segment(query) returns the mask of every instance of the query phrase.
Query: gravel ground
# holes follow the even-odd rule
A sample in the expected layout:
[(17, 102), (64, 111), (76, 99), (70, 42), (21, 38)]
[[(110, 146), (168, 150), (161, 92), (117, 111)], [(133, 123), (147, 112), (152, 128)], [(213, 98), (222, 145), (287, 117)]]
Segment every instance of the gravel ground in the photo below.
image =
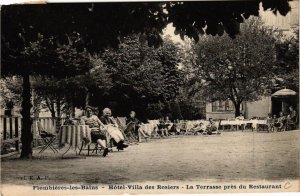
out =
[[(50, 151), (45, 152), (43, 155), (39, 155), (37, 150), (34, 151), (34, 160), (22, 160), (12, 157), (8, 159), (2, 160), (1, 173), (2, 171), (2, 184), (12, 184), (16, 185), (31, 184), (45, 184), (94, 183), (109, 184), (113, 183), (156, 182), (181, 181), (201, 181), (212, 180), (221, 182), (239, 180), (243, 181), (258, 180), (274, 180), (295, 179), (299, 178), (299, 174), (300, 130), (287, 132), (271, 133), (243, 132), (224, 132), (220, 135), (206, 136), (173, 136), (167, 139), (154, 139), (137, 145), (133, 145), (124, 151), (120, 152), (112, 152), (106, 158), (96, 155), (87, 157), (83, 156), (75, 159), (75, 152), (71, 151), (67, 154), (66, 158), (62, 160), (61, 155), (55, 155)], [(22, 176), (33, 176), (33, 178), (48, 176), (49, 179), (43, 180), (23, 180)], [(62, 149), (62, 152), (67, 149)]]

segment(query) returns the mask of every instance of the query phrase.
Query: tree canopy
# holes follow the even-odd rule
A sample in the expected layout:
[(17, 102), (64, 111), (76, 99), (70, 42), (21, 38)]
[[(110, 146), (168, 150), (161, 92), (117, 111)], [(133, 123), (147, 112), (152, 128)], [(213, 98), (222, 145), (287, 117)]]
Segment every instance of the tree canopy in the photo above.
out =
[[(191, 2), (152, 2), (118, 3), (91, 3), (69, 4), (22, 5), (12, 5), (2, 6), (1, 15), (2, 20), (1, 39), (3, 73), (15, 73), (22, 68), (28, 69), (33, 62), (28, 62), (24, 53), (26, 47), (43, 37), (44, 40), (48, 40), (52, 43), (46, 47), (50, 50), (51, 47), (55, 50), (58, 46), (70, 44), (70, 37), (76, 35), (80, 36), (80, 41), (84, 44), (76, 44), (76, 51), (81, 52), (86, 49), (92, 51), (98, 51), (108, 46), (112, 46), (117, 47), (123, 38), (128, 35), (134, 33), (140, 33), (142, 37), (146, 38), (150, 46), (158, 46), (162, 44), (161, 33), (168, 23), (172, 23), (175, 28), (175, 33), (179, 33), (182, 38), (186, 35), (198, 41), (200, 34), (222, 35), (225, 30), (232, 38), (239, 32), (239, 24), (241, 23), (251, 15), (258, 15), (259, 11), (259, 3), (262, 2), (263, 9), (271, 9), (274, 13), (278, 12), (284, 16), (290, 9), (288, 0), (263, 0), (259, 1)], [(41, 72), (48, 67), (44, 66), (38, 67), (35, 71)], [(13, 70), (13, 66), (19, 67)], [(47, 63), (46, 58), (43, 63)], [(27, 63), (27, 67), (22, 65)]]
[(281, 43), (277, 45), (277, 62), (278, 66), (277, 77), (273, 79), (275, 79), (275, 85), (276, 83), (274, 90), (278, 90), (283, 88), (287, 88), (292, 89), (295, 91), (299, 91), (299, 27), (298, 27), (296, 28), (295, 28), (292, 36), (287, 38)]
[(199, 88), (201, 88), (203, 95), (211, 101), (220, 100), (225, 100), (229, 98), (235, 106), (236, 110), (236, 115), (239, 115), (240, 109), (240, 104), (244, 101), (256, 100), (260, 96), (268, 92), (265, 90), (272, 84), (271, 79), (275, 77), (277, 68), (276, 57), (276, 46), (277, 40), (274, 36), (274, 32), (263, 25), (262, 21), (258, 19), (252, 18), (242, 25), (240, 34), (233, 40), (226, 37), (219, 37), (213, 38), (209, 36), (203, 38), (193, 49), (195, 54), (192, 58), (190, 72), (189, 74), (191, 85), (192, 83), (195, 91), (199, 93)]
[(94, 99), (99, 102), (94, 104), (104, 107), (109, 106), (117, 109), (120, 115), (127, 115), (128, 111), (133, 110), (138, 111), (141, 116), (145, 118), (147, 116), (145, 110), (148, 103), (156, 103), (160, 101), (164, 103), (175, 98), (178, 93), (178, 89), (181, 82), (181, 74), (177, 67), (181, 57), (180, 48), (173, 43), (170, 39), (165, 38), (163, 46), (157, 49), (155, 49), (139, 42), (138, 36), (135, 35), (126, 37), (118, 49), (109, 48), (101, 56), (111, 78), (113, 84), (107, 95)]
[[(89, 71), (88, 56), (96, 52), (101, 52), (109, 46), (117, 48), (125, 37), (132, 34), (139, 34), (141, 40), (147, 40), (148, 45), (157, 47), (163, 44), (162, 33), (167, 24), (171, 23), (183, 39), (185, 35), (197, 41), (199, 40), (199, 34), (222, 35), (224, 31), (232, 38), (239, 33), (239, 24), (252, 15), (258, 15), (260, 2), (264, 9), (271, 9), (274, 13), (287, 14), (290, 8), (287, 0), (262, 0), (260, 1), (192, 2), (145, 2), (123, 3), (96, 3), (62, 4), (24, 5), (10, 5), (1, 7), (2, 26), (1, 31), (1, 75), (21, 75), (23, 79), (22, 105), (23, 127), (21, 138), (22, 142), (22, 148), (21, 157), (31, 157), (32, 151), (31, 145), (32, 139), (30, 114), (31, 106), (30, 100), (31, 96), (30, 75), (47, 75), (62, 78), (72, 75), (81, 75)], [(162, 57), (161, 59), (164, 63), (157, 65), (169, 65)]]

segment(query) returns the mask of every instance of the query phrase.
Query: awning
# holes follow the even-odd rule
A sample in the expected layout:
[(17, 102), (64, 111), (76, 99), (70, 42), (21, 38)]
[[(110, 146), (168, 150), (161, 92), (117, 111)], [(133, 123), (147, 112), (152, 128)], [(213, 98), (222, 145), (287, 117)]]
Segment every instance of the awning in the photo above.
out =
[(283, 89), (276, 91), (273, 95), (272, 93), (272, 97), (283, 97), (281, 98), (286, 97), (296, 96), (297, 94), (298, 93), (290, 89)]

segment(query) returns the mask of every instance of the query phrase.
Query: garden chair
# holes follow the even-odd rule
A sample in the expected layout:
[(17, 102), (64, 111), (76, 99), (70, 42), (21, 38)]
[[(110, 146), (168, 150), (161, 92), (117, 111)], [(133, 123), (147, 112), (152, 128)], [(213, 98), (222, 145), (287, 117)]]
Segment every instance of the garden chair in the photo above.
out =
[[(90, 154), (90, 152), (93, 153), (95, 152), (95, 154), (98, 154), (98, 150), (99, 152), (102, 151), (102, 147), (101, 146), (100, 147), (98, 143), (94, 143), (89, 144), (88, 144), (86, 149), (83, 148), (85, 144), (85, 141), (82, 141), (82, 144), (78, 154), (79, 156), (83, 150), (86, 150), (87, 152), (88, 157)], [(93, 144), (94, 146), (94, 148), (91, 148), (91, 145)]]
[(41, 123), (39, 120), (37, 123), (38, 131), (44, 145), (42, 148), (39, 152), (39, 153), (43, 153), (47, 148), (50, 148), (54, 153), (58, 153), (58, 150), (53, 146), (55, 145), (53, 145), (56, 139), (57, 138), (55, 134), (50, 133), (45, 130), (41, 124)]

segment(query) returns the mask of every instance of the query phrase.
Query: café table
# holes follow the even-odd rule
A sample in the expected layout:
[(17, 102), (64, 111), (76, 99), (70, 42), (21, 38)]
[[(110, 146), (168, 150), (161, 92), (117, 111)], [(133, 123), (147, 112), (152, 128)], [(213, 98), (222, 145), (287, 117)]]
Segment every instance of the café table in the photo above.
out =
[(223, 126), (223, 130), (224, 130), (224, 126), (227, 125), (228, 125), (232, 128), (234, 126), (236, 126), (236, 130), (240, 129), (239, 128), (239, 126), (243, 126), (243, 129), (245, 129), (245, 126), (248, 124), (253, 123), (249, 120), (245, 119), (233, 119), (229, 120), (221, 120), (220, 125)]
[(58, 137), (59, 139), (59, 147), (61, 147), (65, 145), (65, 144), (69, 145), (69, 148), (63, 153), (62, 158), (72, 147), (75, 151), (77, 156), (77, 148), (80, 149), (80, 145), (84, 143), (85, 145), (89, 145), (91, 142), (91, 130), (88, 125), (64, 125), (62, 126), (61, 126)]
[[(144, 123), (146, 124), (141, 124), (139, 128), (139, 130), (142, 130), (144, 133), (151, 137), (154, 133), (157, 133), (155, 132), (158, 128), (157, 125), (153, 123)], [(139, 142), (141, 142), (141, 141), (142, 135), (141, 137), (140, 131), (139, 131), (138, 132)]]
[(253, 119), (251, 120), (250, 120), (252, 124), (252, 128), (253, 130), (257, 130), (259, 125), (268, 125), (267, 120)]

